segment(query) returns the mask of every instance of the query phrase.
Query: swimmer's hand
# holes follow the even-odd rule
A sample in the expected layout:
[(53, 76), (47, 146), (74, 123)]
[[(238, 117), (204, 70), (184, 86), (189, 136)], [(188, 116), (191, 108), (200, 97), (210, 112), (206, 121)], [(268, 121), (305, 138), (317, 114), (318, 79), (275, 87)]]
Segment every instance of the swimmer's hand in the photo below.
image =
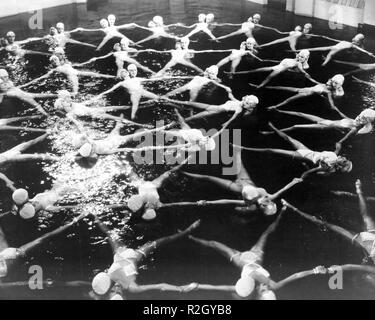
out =
[(321, 266), (319, 266), (313, 269), (315, 275), (323, 274), (323, 275), (328, 273), (329, 269), (325, 268), (327, 267)]
[(341, 151), (342, 147), (342, 143), (338, 142), (337, 144), (336, 142), (336, 150), (335, 150), (337, 154)]
[(207, 201), (205, 200), (201, 200), (197, 202), (197, 205), (200, 206), (206, 206), (207, 205)]
[(302, 183), (305, 181), (301, 178), (295, 178), (294, 180), (293, 178), (293, 183), (297, 184)]
[(328, 274), (334, 274), (338, 271), (336, 270), (340, 270), (341, 267), (336, 265), (333, 265), (326, 269)]
[(184, 286), (180, 286), (181, 292), (183, 293), (187, 293), (198, 289), (199, 284), (197, 283), (191, 283), (191, 284)]

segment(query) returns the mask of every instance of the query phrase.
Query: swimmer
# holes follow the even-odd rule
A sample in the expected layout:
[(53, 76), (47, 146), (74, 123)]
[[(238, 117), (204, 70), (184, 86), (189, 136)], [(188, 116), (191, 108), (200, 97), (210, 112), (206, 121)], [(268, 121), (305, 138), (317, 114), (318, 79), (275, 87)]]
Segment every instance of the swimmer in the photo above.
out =
[(347, 118), (335, 105), (334, 99), (343, 97), (345, 93), (343, 87), (345, 79), (344, 75), (338, 74), (333, 77), (325, 84), (312, 80), (316, 85), (312, 87), (302, 88), (298, 88), (278, 86), (272, 86), (264, 87), (268, 89), (281, 90), (296, 93), (295, 95), (281, 103), (277, 105), (268, 108), (269, 110), (273, 110), (279, 108), (297, 100), (315, 95), (327, 96), (332, 110), (334, 110), (339, 113), (342, 118)]
[(148, 134), (152, 134), (166, 129), (171, 125), (158, 128), (151, 130), (144, 130), (131, 134), (125, 136), (120, 134), (121, 129), (125, 126), (123, 122), (117, 122), (115, 127), (105, 138), (101, 139), (92, 139), (87, 133), (80, 122), (73, 118), (70, 118), (74, 124), (79, 128), (80, 134), (75, 137), (73, 141), (73, 144), (76, 150), (77, 149), (80, 156), (86, 158), (93, 158), (97, 157), (101, 155), (111, 155), (117, 153), (119, 148), (123, 145), (127, 144), (134, 141), (139, 141)]
[(139, 45), (146, 42), (156, 39), (163, 38), (173, 39), (176, 40), (180, 40), (180, 38), (174, 35), (170, 34), (166, 32), (167, 26), (164, 25), (163, 17), (159, 16), (155, 16), (152, 21), (149, 22), (148, 27), (144, 27), (138, 26), (143, 29), (151, 32), (152, 34), (144, 39), (137, 42), (136, 44)]
[(164, 96), (168, 98), (184, 92), (189, 90), (190, 101), (195, 102), (199, 94), (204, 88), (204, 87), (210, 83), (212, 83), (228, 92), (228, 95), (231, 100), (236, 100), (233, 95), (231, 88), (221, 84), (221, 80), (218, 78), (218, 74), (219, 70), (217, 66), (211, 66), (206, 69), (203, 76), (195, 76), (190, 82), (185, 85), (170, 92)]
[(151, 181), (146, 181), (142, 179), (136, 174), (133, 171), (131, 174), (130, 181), (132, 181), (133, 185), (137, 187), (138, 193), (130, 198), (127, 202), (127, 207), (134, 213), (141, 212), (142, 219), (149, 221), (154, 220), (157, 216), (157, 211), (162, 205), (160, 200), (159, 191), (163, 186), (171, 177), (174, 174), (178, 171), (190, 161), (190, 157), (185, 159), (181, 164), (164, 173), (157, 178)]
[(357, 34), (352, 40), (352, 42), (336, 40), (331, 38), (326, 37), (322, 37), (338, 43), (336, 45), (323, 47), (314, 48), (306, 49), (311, 52), (322, 51), (329, 51), (329, 52), (322, 66), (326, 66), (333, 58), (335, 56), (339, 53), (348, 50), (353, 50), (355, 49), (368, 55), (372, 57), (375, 57), (375, 55), (372, 53), (363, 49), (363, 42), (365, 38), (366, 37), (362, 34)]
[(53, 35), (52, 35), (58, 45), (58, 47), (60, 47), (64, 49), (68, 43), (73, 44), (85, 46), (93, 48), (97, 48), (94, 45), (82, 42), (72, 39), (71, 38), (70, 33), (74, 32), (73, 31), (69, 32), (65, 31), (65, 27), (64, 23), (60, 22), (56, 24), (56, 28), (57, 32), (55, 35), (54, 30), (54, 29), (50, 30), (50, 36), (52, 30)]
[(375, 262), (375, 222), (369, 214), (367, 208), (366, 200), (363, 194), (361, 181), (357, 179), (356, 184), (356, 192), (358, 196), (359, 200), (360, 213), (363, 221), (364, 227), (364, 231), (358, 234), (349, 231), (343, 228), (318, 219), (318, 218), (309, 215), (301, 211), (289, 204), (285, 204), (294, 212), (297, 213), (304, 218), (310, 221), (319, 226), (322, 226), (340, 235), (351, 242), (351, 243), (356, 245), (363, 249), (366, 254), (366, 260), (370, 258), (374, 264)]
[(26, 116), (24, 117), (15, 117), (4, 119), (0, 119), (0, 131), (15, 131), (36, 132), (40, 132), (44, 133), (47, 131), (44, 129), (33, 128), (22, 126), (14, 126), (8, 125), (17, 122), (21, 122), (35, 119), (39, 119), (42, 117), (40, 116)]
[[(265, 215), (269, 216), (277, 214), (277, 206), (275, 201), (294, 186), (303, 182), (305, 177), (301, 177), (300, 179), (295, 179), (287, 185), (275, 193), (273, 194), (268, 193), (265, 189), (257, 187), (250, 177), (241, 159), (240, 153), (236, 155), (237, 166), (240, 170), (235, 181), (228, 180), (216, 177), (183, 172), (186, 176), (196, 179), (213, 183), (218, 186), (241, 197), (245, 203), (245, 207), (241, 206), (236, 208), (237, 211), (243, 212), (244, 210), (252, 212), (259, 210)], [(220, 204), (231, 204), (224, 200)]]
[(232, 75), (236, 73), (237, 69), (237, 68), (241, 62), (243, 57), (248, 56), (250, 56), (257, 60), (261, 62), (272, 62), (277, 63), (280, 61), (270, 60), (265, 60), (261, 59), (256, 55), (258, 51), (255, 49), (256, 43), (255, 39), (253, 38), (249, 38), (245, 41), (247, 42), (242, 42), (239, 50), (233, 50), (229, 56), (223, 59), (219, 62), (217, 63), (217, 67), (220, 68), (225, 65), (229, 63), (231, 63), (231, 68), (229, 73), (232, 78)]
[(148, 128), (151, 126), (136, 123), (132, 121), (125, 119), (122, 117), (113, 116), (107, 112), (113, 111), (124, 110), (128, 107), (117, 106), (103, 107), (90, 107), (86, 106), (94, 101), (91, 100), (79, 103), (73, 101), (70, 92), (65, 90), (61, 90), (58, 94), (58, 98), (55, 102), (54, 106), (56, 110), (60, 110), (66, 112), (66, 117), (71, 120), (77, 117), (90, 117), (96, 119), (101, 119), (112, 120), (117, 122), (121, 122), (127, 124), (142, 127)]
[(137, 73), (138, 73), (136, 65), (132, 64), (128, 66), (128, 70), (122, 69), (119, 73), (119, 78), (120, 82), (110, 89), (95, 97), (91, 100), (95, 101), (100, 99), (104, 96), (120, 88), (125, 89), (130, 94), (130, 98), (132, 105), (131, 119), (134, 120), (136, 117), (140, 102), (142, 98), (145, 98), (159, 101), (160, 97), (153, 93), (148, 91), (143, 87), (143, 83), (150, 82), (155, 82), (161, 79), (149, 79), (137, 77)]
[[(349, 131), (355, 130), (359, 134), (366, 134), (372, 131), (372, 121), (370, 123), (366, 118), (366, 124), (362, 123), (358, 120), (354, 119), (346, 118), (339, 120), (330, 120), (319, 117), (314, 115), (298, 112), (278, 111), (279, 113), (302, 118), (312, 122), (314, 122), (314, 124), (295, 125), (291, 127), (285, 129), (279, 130), (282, 132), (289, 132), (300, 129), (323, 130), (336, 129), (344, 132)], [(263, 132), (263, 134), (271, 134), (268, 132)], [(373, 111), (375, 118), (375, 110), (371, 110)], [(370, 126), (367, 124), (371, 124)]]
[[(56, 73), (60, 73), (66, 76), (68, 80), (71, 85), (74, 94), (78, 94), (79, 90), (79, 77), (89, 77), (110, 79), (114, 79), (116, 77), (111, 75), (106, 75), (94, 72), (86, 71), (81, 71), (74, 68), (74, 65), (67, 61), (58, 57), (57, 55), (53, 55), (50, 59), (51, 64), (52, 68), (49, 72), (44, 75), (29, 82), (20, 87), (26, 87), (39, 81), (45, 79), (49, 78), (52, 74)], [(63, 48), (58, 48), (57, 52), (63, 52)]]
[(10, 80), (8, 72), (4, 69), (0, 69), (0, 104), (4, 98), (11, 98), (18, 99), (32, 106), (38, 110), (41, 114), (48, 116), (48, 113), (44, 110), (42, 106), (35, 101), (35, 99), (46, 99), (56, 97), (56, 94), (42, 94), (32, 93), (26, 92), (21, 89), (23, 86), (16, 87), (12, 81)]
[(294, 147), (295, 151), (277, 149), (265, 148), (261, 149), (251, 148), (247, 148), (239, 146), (234, 146), (239, 149), (246, 150), (256, 152), (261, 152), (280, 155), (286, 156), (293, 159), (313, 164), (315, 167), (310, 171), (325, 175), (337, 172), (348, 173), (352, 171), (353, 166), (352, 162), (344, 157), (338, 155), (338, 152), (325, 151), (323, 152), (314, 151), (310, 149), (300, 142), (290, 137), (276, 128), (270, 123), (269, 126), (283, 139), (288, 142)]
[(32, 250), (48, 241), (53, 237), (59, 235), (72, 227), (82, 220), (82, 219), (86, 217), (86, 213), (76, 218), (71, 222), (51, 232), (47, 233), (39, 238), (33, 241), (18, 248), (6, 248), (0, 252), (0, 259), (1, 273), (2, 277), (6, 277), (14, 264), (18, 260), (25, 257)]
[[(121, 42), (114, 45), (114, 52), (113, 52), (101, 57), (92, 58), (86, 62), (80, 64), (76, 64), (76, 66), (82, 66), (96, 61), (101, 60), (108, 58), (112, 56), (115, 58), (115, 62), (117, 67), (117, 78), (119, 75), (120, 71), (124, 69), (124, 63), (133, 64), (137, 66), (137, 68), (154, 75), (155, 73), (150, 69), (142, 65), (133, 58), (135, 56), (139, 53), (136, 49), (129, 48), (129, 43), (126, 39), (122, 39)], [(129, 56), (132, 54), (132, 57)]]
[(3, 46), (5, 47), (5, 51), (13, 56), (15, 56), (19, 58), (22, 58), (27, 55), (40, 55), (49, 56), (52, 54), (40, 52), (30, 50), (26, 50), (22, 48), (22, 45), (32, 42), (41, 40), (41, 38), (32, 38), (22, 41), (15, 41), (16, 37), (15, 33), (13, 31), (9, 31), (6, 36), (6, 37), (3, 42)]
[(280, 39), (261, 45), (260, 44), (260, 48), (263, 48), (275, 45), (276, 44), (280, 44), (286, 42), (288, 42), (290, 46), (291, 50), (296, 51), (296, 47), (299, 39), (305, 35), (305, 33), (303, 33), (309, 29), (304, 28), (303, 30), (301, 26), (297, 26), (294, 31), (288, 32), (289, 36), (284, 38)]
[(297, 273), (279, 282), (274, 282), (269, 273), (263, 266), (264, 250), (269, 236), (274, 233), (286, 208), (283, 208), (276, 220), (272, 223), (262, 235), (254, 246), (249, 251), (241, 252), (216, 241), (208, 241), (189, 235), (189, 239), (201, 246), (208, 248), (213, 249), (225, 257), (232, 265), (241, 270), (241, 277), (235, 285), (228, 286), (228, 285), (219, 286), (194, 283), (185, 288), (191, 291), (201, 290), (210, 291), (228, 292), (234, 294), (239, 298), (244, 298), (258, 300), (276, 300), (275, 291), (279, 289), (293, 281), (312, 275), (325, 274), (327, 270), (323, 267), (318, 267), (313, 270)]
[(244, 74), (264, 72), (270, 72), (272, 73), (258, 86), (255, 87), (259, 89), (267, 85), (272, 79), (283, 73), (287, 71), (291, 71), (296, 70), (304, 74), (306, 78), (315, 83), (317, 82), (304, 70), (309, 69), (308, 59), (309, 61), (310, 53), (308, 50), (303, 50), (299, 53), (298, 53), (295, 59), (285, 59), (281, 61), (278, 65), (271, 67), (266, 67), (248, 71), (244, 71), (233, 73), (236, 74)]
[(136, 249), (129, 248), (123, 243), (117, 239), (116, 235), (109, 230), (106, 225), (96, 218), (96, 224), (101, 231), (106, 235), (112, 249), (114, 257), (113, 263), (107, 271), (98, 273), (94, 278), (92, 282), (92, 286), (93, 292), (98, 299), (111, 299), (116, 294), (125, 299), (125, 293), (141, 293), (151, 291), (174, 292), (182, 293), (189, 291), (182, 287), (176, 286), (164, 283), (159, 284), (141, 285), (137, 283), (138, 271), (139, 266), (142, 261), (150, 256), (154, 250), (158, 249), (163, 246), (184, 238), (193, 232), (201, 224), (198, 220), (185, 230), (170, 236), (165, 237), (146, 244)]
[(24, 189), (17, 189), (11, 188), (13, 191), (12, 198), (14, 205), (12, 212), (17, 215), (26, 220), (34, 218), (37, 213), (45, 211), (55, 211), (57, 207), (54, 205), (59, 201), (72, 192), (76, 192), (77, 190), (71, 187), (65, 186), (55, 182), (51, 190), (48, 190), (42, 193), (37, 194), (34, 198), (30, 199), (28, 191)]
[(192, 27), (194, 27), (194, 30), (193, 30), (188, 34), (184, 37), (190, 38), (189, 39), (193, 36), (201, 32), (202, 32), (208, 35), (211, 39), (216, 41), (217, 39), (209, 28), (210, 24), (212, 23), (211, 19), (212, 19), (212, 16), (210, 16), (211, 20), (210, 18), (207, 22), (207, 15), (203, 14), (199, 14), (198, 19), (198, 23), (194, 24)]
[(351, 131), (341, 140), (336, 144), (336, 151), (338, 154), (341, 150), (344, 143), (345, 142), (354, 135), (361, 134), (367, 134), (373, 131), (373, 127), (375, 122), (375, 110), (370, 108), (368, 108), (361, 112), (361, 114), (354, 120), (355, 124), (355, 127), (351, 128)]
[(226, 129), (231, 123), (241, 115), (249, 115), (253, 113), (259, 103), (259, 99), (255, 96), (251, 95), (252, 96), (244, 96), (241, 100), (237, 100), (233, 96), (234, 100), (230, 100), (223, 104), (218, 106), (214, 105), (205, 104), (196, 102), (187, 102), (175, 100), (171, 100), (170, 102), (196, 108), (203, 111), (197, 114), (185, 119), (186, 122), (189, 122), (200, 119), (204, 119), (208, 117), (224, 113), (234, 113), (230, 120), (223, 125), (222, 128)]
[(133, 24), (129, 24), (118, 27), (114, 25), (116, 18), (114, 15), (110, 15), (109, 14), (108, 19), (104, 19), (100, 20), (100, 29), (89, 29), (79, 28), (75, 29), (75, 31), (82, 32), (102, 32), (106, 35), (105, 36), (102, 41), (95, 50), (99, 51), (111, 40), (115, 38), (125, 39), (127, 41), (131, 44), (134, 45), (135, 43), (117, 30), (127, 28), (132, 28), (136, 26)]

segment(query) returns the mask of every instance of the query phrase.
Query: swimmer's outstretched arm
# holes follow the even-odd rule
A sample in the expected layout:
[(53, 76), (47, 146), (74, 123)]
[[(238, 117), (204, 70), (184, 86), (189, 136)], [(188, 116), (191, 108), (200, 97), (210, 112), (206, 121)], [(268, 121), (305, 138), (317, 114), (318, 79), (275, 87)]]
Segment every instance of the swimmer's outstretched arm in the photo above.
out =
[(348, 265), (336, 266), (332, 266), (327, 270), (331, 270), (330, 269), (333, 271), (337, 270), (337, 268), (339, 268), (344, 271), (357, 271), (369, 273), (375, 274), (375, 267), (362, 265), (358, 265), (346, 264)]
[(21, 255), (23, 256), (27, 254), (28, 252), (41, 244), (47, 240), (48, 240), (53, 237), (60, 234), (73, 226), (86, 217), (86, 214), (82, 214), (71, 222), (61, 227), (60, 227), (53, 231), (48, 233), (37, 239), (23, 246), (18, 249)]
[(107, 58), (111, 56), (113, 56), (113, 52), (111, 53), (110, 53), (106, 55), (100, 57), (96, 57), (91, 59), (87, 61), (82, 63), (77, 63), (71, 65), (74, 67), (79, 67), (89, 64), (98, 60), (106, 59)]
[(335, 104), (334, 99), (332, 92), (329, 91), (327, 94), (329, 103), (331, 107), (331, 109), (336, 111), (342, 118), (346, 119), (350, 119), (349, 117), (344, 114), (337, 108)]
[(312, 270), (305, 271), (297, 273), (294, 274), (285, 279), (278, 282), (271, 282), (269, 287), (273, 290), (278, 290), (290, 283), (310, 276), (317, 275), (323, 275), (328, 273), (327, 269), (323, 266), (318, 266), (320, 267), (317, 267)]
[(301, 176), (301, 178), (296, 178), (294, 179), (288, 184), (280, 190), (274, 194), (270, 196), (270, 200), (275, 200), (279, 198), (286, 192), (292, 188), (296, 185), (304, 182), (304, 180)]
[(172, 285), (166, 283), (162, 283), (160, 284), (140, 285), (134, 284), (130, 284), (127, 291), (131, 293), (141, 293), (149, 291), (153, 291), (172, 292), (178, 292), (182, 293), (183, 291), (183, 287)]
[(45, 38), (31, 37), (33, 38), (24, 39), (26, 40), (17, 41), (16, 43), (20, 45), (26, 44), (32, 42), (40, 41), (44, 39)]
[(7, 188), (10, 189), (13, 193), (16, 189), (15, 185), (14, 187), (14, 182), (9, 179), (5, 174), (1, 173), (0, 174), (0, 180), (4, 181)]
[(43, 79), (50, 77), (56, 70), (54, 69), (48, 72), (44, 75), (29, 82), (18, 87), (19, 88), (21, 89), (22, 88), (26, 87)]
[(352, 78), (353, 78), (355, 82), (362, 83), (370, 86), (375, 88), (375, 83), (365, 81), (360, 79), (353, 76)]
[(89, 29), (78, 27), (80, 28), (77, 28), (73, 30), (68, 32), (68, 33), (83, 32), (104, 32), (102, 28), (94, 29)]
[(261, 62), (268, 62), (280, 64), (278, 63), (282, 62), (278, 60), (264, 59), (259, 58), (259, 57), (250, 51), (247, 51), (247, 55), (250, 55), (257, 60)]
[(244, 34), (244, 33), (241, 29), (239, 30), (238, 30), (227, 35), (226, 35), (216, 38), (216, 40), (220, 40), (225, 39), (239, 35)]
[(96, 49), (98, 51), (102, 49), (106, 43), (112, 39), (113, 37), (113, 36), (109, 34), (110, 35), (106, 35), (103, 39), (101, 43), (100, 43)]
[(116, 26), (116, 28), (117, 30), (126, 29), (136, 28), (137, 26), (137, 28), (148, 29), (144, 27), (135, 23), (127, 23), (129, 24), (125, 24), (118, 26)]
[(332, 41), (338, 43), (342, 42), (342, 40), (334, 39), (327, 36), (313, 34), (309, 34), (308, 36), (321, 38), (324, 39)]
[(275, 40), (265, 44), (258, 46), (261, 48), (267, 47), (270, 46), (277, 44), (278, 44), (289, 41), (291, 39), (290, 35), (289, 37), (287, 37)]
[(121, 82), (117, 84), (110, 89), (100, 94), (95, 97), (94, 97), (87, 101), (87, 103), (90, 103), (100, 99), (104, 96), (116, 90), (121, 87), (123, 87), (122, 83)]
[(155, 146), (136, 148), (120, 148), (113, 152), (113, 154), (117, 153), (128, 152), (139, 152), (150, 151), (175, 149), (179, 149), (191, 147), (191, 144), (189, 143), (185, 144), (181, 144), (166, 146)]
[(354, 45), (354, 48), (361, 52), (366, 54), (370, 56), (375, 58), (375, 55), (372, 53), (358, 46)]
[(79, 41), (72, 39), (68, 39), (67, 41), (68, 43), (80, 45), (89, 47), (94, 48), (96, 48), (96, 46), (91, 44)]
[(197, 207), (218, 206), (223, 205), (244, 206), (246, 205), (244, 201), (242, 200), (231, 200), (221, 199), (223, 200), (219, 200), (211, 201), (202, 200), (195, 202), (188, 202), (170, 203), (162, 204), (160, 208), (164, 208), (183, 207), (189, 207), (187, 206)]
[(193, 283), (186, 286), (182, 287), (182, 292), (199, 291), (197, 290), (208, 291), (227, 292), (234, 293), (237, 291), (236, 290), (235, 286), (219, 285), (213, 285), (205, 284)]
[(238, 117), (242, 112), (242, 111), (240, 112), (236, 112), (227, 122), (223, 124), (221, 130), (217, 132), (217, 133), (210, 137), (213, 139), (220, 136), (234, 120), (236, 120)]
[(280, 34), (285, 35), (289, 34), (289, 32), (283, 32), (276, 28), (265, 26), (264, 25), (256, 24), (256, 27), (259, 27), (265, 29), (274, 31)]

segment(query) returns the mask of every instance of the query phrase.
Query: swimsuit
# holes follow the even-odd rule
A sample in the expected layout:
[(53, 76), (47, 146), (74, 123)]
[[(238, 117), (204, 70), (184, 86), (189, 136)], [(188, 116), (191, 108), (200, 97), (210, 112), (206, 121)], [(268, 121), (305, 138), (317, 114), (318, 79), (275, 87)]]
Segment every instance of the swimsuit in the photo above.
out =
[(299, 154), (304, 158), (307, 159), (315, 164), (319, 163), (320, 162), (324, 162), (329, 165), (334, 163), (338, 160), (338, 156), (333, 152), (323, 151), (325, 152), (318, 152), (307, 149), (301, 149), (296, 151)]

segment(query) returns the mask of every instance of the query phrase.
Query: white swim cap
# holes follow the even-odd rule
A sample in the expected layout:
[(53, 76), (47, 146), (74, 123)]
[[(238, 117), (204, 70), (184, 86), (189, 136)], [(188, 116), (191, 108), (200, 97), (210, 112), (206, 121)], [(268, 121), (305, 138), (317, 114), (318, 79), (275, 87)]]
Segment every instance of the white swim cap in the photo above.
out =
[(122, 44), (124, 44), (129, 45), (130, 41), (126, 38), (122, 38), (120, 42)]
[(259, 101), (258, 97), (257, 97), (253, 95), (250, 95), (243, 97), (242, 101), (245, 103), (255, 105), (259, 104)]
[(241, 277), (237, 282), (235, 286), (236, 294), (243, 298), (249, 297), (253, 292), (255, 288), (255, 282), (253, 278), (251, 277)]
[(135, 213), (136, 212), (140, 210), (143, 207), (144, 203), (143, 197), (139, 195), (133, 195), (132, 198), (131, 196), (127, 202), (127, 205), (130, 210)]
[(108, 27), (109, 24), (108, 21), (109, 20), (103, 19), (100, 20), (100, 25), (103, 27)]
[(341, 74), (338, 74), (334, 76), (331, 80), (336, 83), (342, 86), (343, 85), (345, 81), (345, 77)]
[(250, 43), (254, 45), (258, 44), (257, 43), (255, 39), (256, 38), (250, 37), (246, 40), (246, 43)]
[(29, 199), (29, 195), (27, 190), (23, 189), (18, 189), (16, 190), (15, 190), (12, 196), (13, 202), (18, 206), (20, 206), (26, 203)]
[(22, 218), (26, 220), (31, 219), (35, 216), (36, 212), (35, 207), (30, 203), (26, 203), (28, 204), (25, 204), (19, 212), (19, 213), (21, 217)]
[(303, 50), (301, 50), (298, 54), (298, 56), (308, 59), (310, 56), (310, 51), (305, 49)]
[(277, 300), (276, 296), (274, 292), (275, 291), (268, 290), (263, 292), (259, 295), (259, 300)]
[(163, 18), (160, 16), (155, 16), (153, 19), (153, 20), (156, 24), (161, 25), (164, 23)]
[(52, 55), (49, 60), (51, 61), (49, 62), (54, 62), (59, 63), (60, 61), (59, 57), (55, 56), (57, 55)]
[(11, 36), (15, 37), (16, 36), (14, 32), (13, 31), (9, 31), (6, 35), (6, 37), (13, 37)]
[(70, 92), (66, 90), (61, 90), (59, 91), (58, 92), (58, 98), (64, 99), (65, 98), (70, 98), (71, 96)]
[(362, 129), (358, 131), (358, 134), (367, 134), (373, 131), (374, 128), (372, 123), (367, 123)]
[(93, 147), (90, 143), (86, 143), (79, 149), (78, 153), (83, 157), (86, 158), (90, 156), (92, 152), (93, 148)]
[(218, 75), (219, 71), (219, 67), (218, 69), (217, 65), (215, 65), (208, 67), (206, 70), (206, 72), (212, 73), (216, 75)]
[(215, 19), (215, 15), (213, 13), (209, 13), (208, 15), (207, 13), (206, 19), (207, 21), (211, 22)]
[(59, 28), (65, 28), (65, 27), (64, 23), (60, 22), (56, 24), (56, 27)]
[(307, 28), (312, 29), (312, 27), (313, 27), (311, 23), (306, 23), (304, 26), (304, 28)]
[(270, 201), (269, 202), (267, 205), (262, 206), (262, 210), (265, 215), (268, 216), (272, 216), (276, 214), (277, 212), (277, 206), (274, 202)]
[(72, 143), (73, 147), (77, 149), (81, 147), (86, 143), (87, 139), (86, 135), (82, 134), (78, 134), (72, 138)]
[(253, 19), (257, 19), (260, 20), (261, 19), (261, 15), (259, 14), (254, 14), (253, 17)]
[(207, 151), (214, 151), (216, 148), (216, 144), (214, 139), (210, 137), (207, 137), (207, 138), (204, 144), (204, 149)]
[(0, 77), (8, 77), (9, 76), (8, 72), (4, 69), (0, 69)]
[(131, 70), (136, 70), (137, 72), (138, 69), (136, 65), (134, 64), (129, 64), (127, 68), (127, 69), (130, 73)]
[(124, 300), (122, 296), (120, 294), (116, 294), (114, 295), (109, 299), (111, 300), (115, 300), (119, 301), (120, 300)]
[(0, 259), (8, 260), (12, 260), (17, 258), (18, 254), (17, 255), (18, 251), (16, 248), (7, 248), (0, 252)]
[(99, 295), (104, 295), (110, 290), (112, 283), (111, 279), (110, 278), (107, 273), (101, 272), (102, 273), (98, 273), (94, 278), (92, 282), (92, 288), (95, 293)]
[(298, 25), (298, 26), (295, 27), (295, 31), (302, 31), (302, 27)]
[(253, 186), (247, 185), (242, 190), (242, 195), (243, 199), (248, 201), (252, 201), (260, 196), (259, 190), (257, 188)]
[(109, 14), (107, 18), (109, 22), (111, 20), (115, 21), (116, 20), (116, 16), (114, 14), (110, 14), (110, 16)]
[(153, 209), (147, 209), (143, 215), (142, 218), (143, 219), (147, 221), (149, 221), (154, 220), (157, 216), (157, 214), (155, 210)]
[(365, 36), (361, 33), (357, 34), (353, 39), (353, 40), (358, 41), (363, 41), (365, 38)]
[(207, 16), (205, 16), (207, 15), (202, 13), (198, 15), (198, 20), (205, 20)]

